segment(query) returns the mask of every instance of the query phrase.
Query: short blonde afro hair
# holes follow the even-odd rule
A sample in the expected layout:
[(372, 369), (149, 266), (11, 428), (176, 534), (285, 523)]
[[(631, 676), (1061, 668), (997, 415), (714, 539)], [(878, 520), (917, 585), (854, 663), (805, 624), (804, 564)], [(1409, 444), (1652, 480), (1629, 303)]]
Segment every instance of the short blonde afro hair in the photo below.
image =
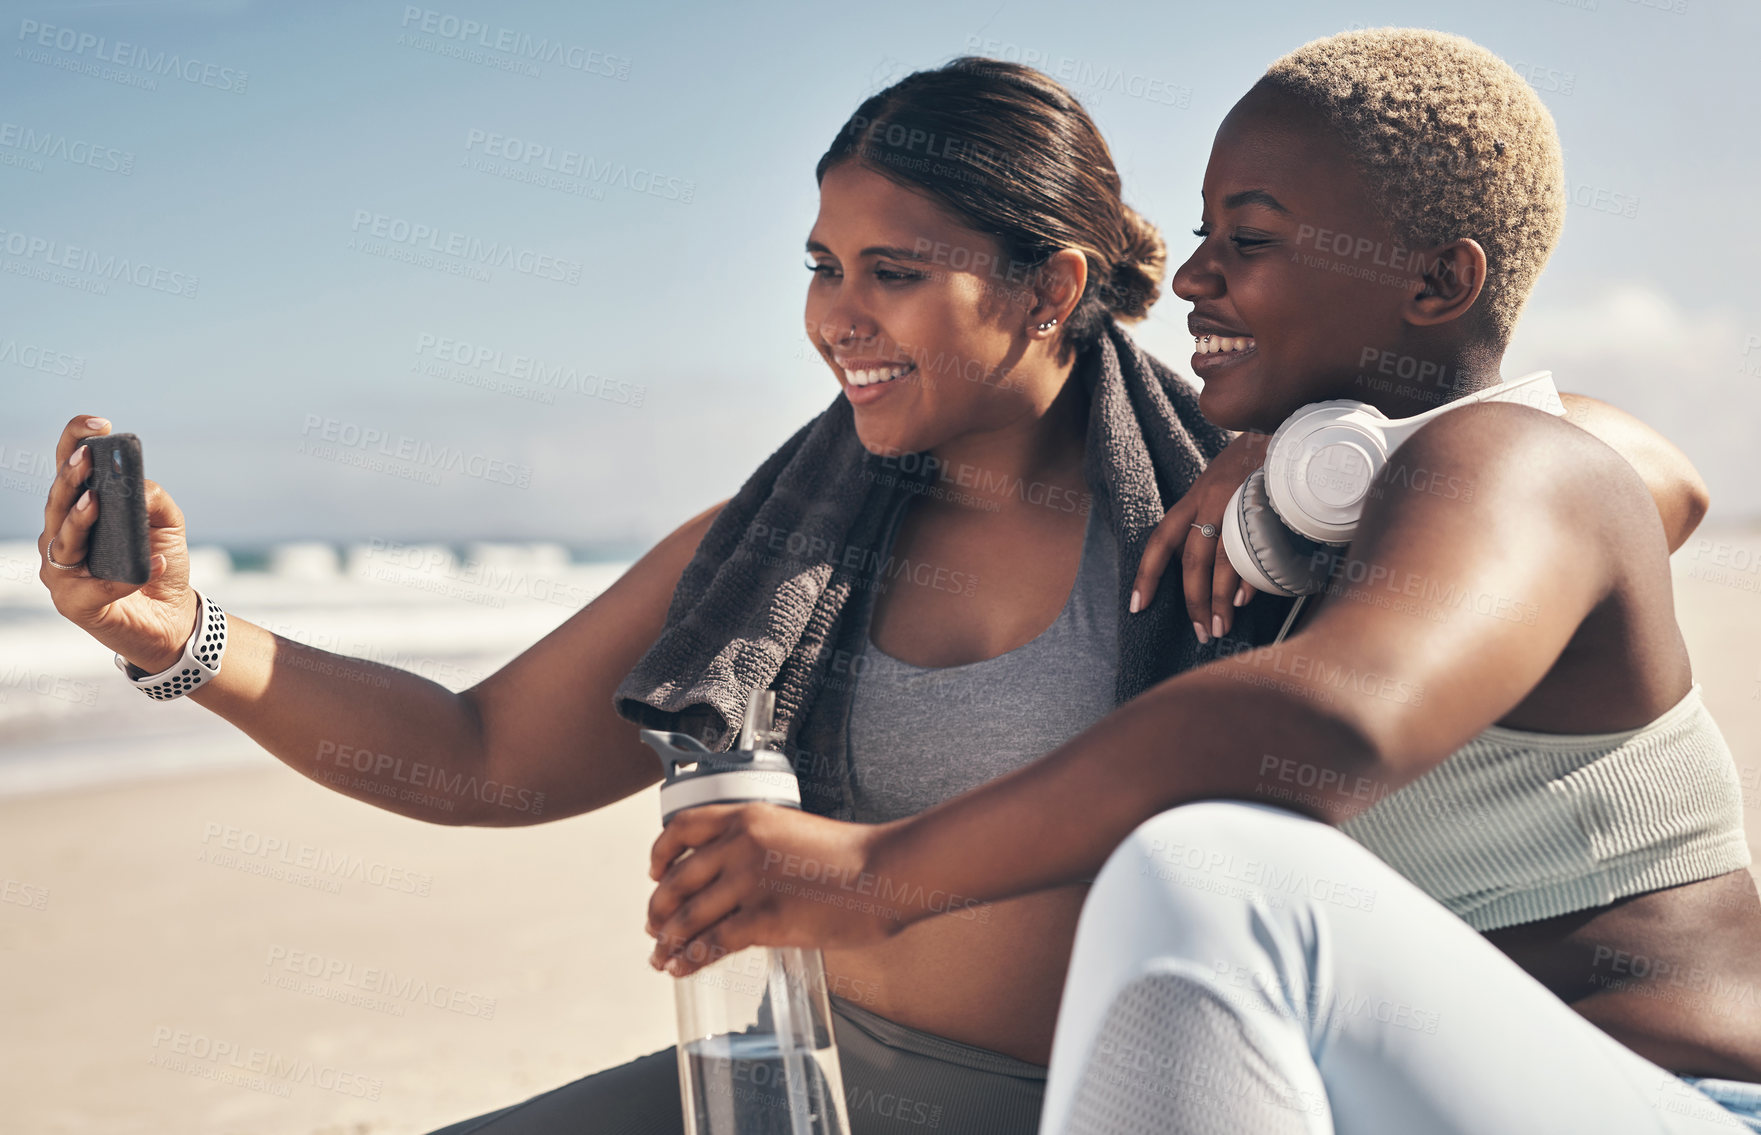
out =
[(1314, 108), (1335, 127), (1370, 186), (1378, 210), (1402, 242), (1417, 250), (1469, 236), (1482, 246), (1488, 259), (1487, 281), (1476, 305), (1500, 342), (1506, 342), (1535, 283), (1558, 240), (1568, 199), (1561, 148), (1552, 116), (1532, 89), (1504, 60), (1466, 38), (1427, 29), (1381, 28), (1344, 32), (1311, 41), (1274, 62), (1257, 85), (1281, 91)]

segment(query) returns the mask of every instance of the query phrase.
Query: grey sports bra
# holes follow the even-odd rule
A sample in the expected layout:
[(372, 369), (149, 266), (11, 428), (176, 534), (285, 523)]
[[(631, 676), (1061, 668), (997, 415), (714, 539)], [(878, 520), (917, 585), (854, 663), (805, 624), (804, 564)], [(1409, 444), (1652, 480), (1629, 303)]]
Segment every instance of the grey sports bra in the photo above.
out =
[(1116, 598), (1118, 575), (1115, 539), (1099, 508), (1090, 508), (1077, 576), (1061, 611), (1051, 625), (1028, 643), (990, 659), (949, 667), (922, 667), (891, 657), (866, 638), (863, 652), (851, 667), (855, 680), (846, 732), (854, 807), (852, 818), (859, 822), (884, 822), (910, 815), (1036, 760), (1113, 710), (1118, 666)]

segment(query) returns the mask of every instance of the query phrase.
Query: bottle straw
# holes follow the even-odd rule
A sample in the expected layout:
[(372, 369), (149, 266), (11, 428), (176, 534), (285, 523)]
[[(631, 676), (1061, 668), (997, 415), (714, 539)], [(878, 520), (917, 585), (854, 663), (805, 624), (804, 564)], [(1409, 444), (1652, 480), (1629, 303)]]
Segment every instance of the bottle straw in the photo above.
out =
[[(811, 1119), (805, 1064), (795, 1031), (785, 963), (785, 948), (773, 948), (769, 951), (771, 962), (768, 981), (773, 1024), (783, 1062), (792, 1135), (811, 1135)], [(773, 736), (775, 691), (767, 689), (753, 691), (748, 700), (741, 726), (739, 748), (748, 750), (762, 748)]]
[(774, 718), (775, 690), (754, 690), (748, 700), (739, 734), (738, 749), (753, 750), (762, 748), (769, 739)]

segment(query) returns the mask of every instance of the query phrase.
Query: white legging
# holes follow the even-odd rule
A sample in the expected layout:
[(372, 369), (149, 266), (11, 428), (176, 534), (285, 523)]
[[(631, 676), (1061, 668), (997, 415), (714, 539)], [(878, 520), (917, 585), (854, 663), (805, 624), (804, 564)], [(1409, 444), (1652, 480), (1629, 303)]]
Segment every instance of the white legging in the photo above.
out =
[(1212, 801), (1172, 808), (1139, 826), (1110, 857), (1086, 900), (1058, 1016), (1040, 1135), (1236, 1134), (1387, 1135), (1748, 1132), (1749, 1128), (1708, 1098), (1590, 1024), (1462, 921), (1346, 835), (1326, 824), (1264, 804)]

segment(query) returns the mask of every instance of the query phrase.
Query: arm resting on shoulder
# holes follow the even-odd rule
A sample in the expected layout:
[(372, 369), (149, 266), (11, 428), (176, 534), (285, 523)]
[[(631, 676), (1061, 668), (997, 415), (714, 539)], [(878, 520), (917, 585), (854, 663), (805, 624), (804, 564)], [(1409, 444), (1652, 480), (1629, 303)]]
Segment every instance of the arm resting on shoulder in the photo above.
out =
[(1694, 465), (1682, 451), (1642, 421), (1600, 400), (1562, 391), (1561, 398), (1567, 410), (1566, 420), (1591, 434), (1621, 455), (1639, 474), (1656, 502), (1671, 552), (1678, 550), (1702, 521), (1710, 504), (1709, 490)]
[[(1552, 667), (1587, 615), (1610, 593), (1637, 534), (1664, 540), (1642, 480), (1608, 448), (1557, 419), (1527, 408), (1490, 404), (1463, 408), (1417, 433), (1401, 450), (1409, 462), (1472, 481), (1478, 490), (1466, 498), (1433, 497), (1384, 472), (1346, 556), (1371, 570), (1342, 572), (1311, 624), (1278, 645), (1245, 650), (1168, 679), (1128, 702), (1040, 760), (876, 832), (870, 858), (873, 873), (990, 901), (1092, 878), (1132, 829), (1168, 807), (1206, 798), (1256, 799), (1336, 824), (1428, 770), (1526, 698)], [(1302, 784), (1371, 785), (1374, 792), (1309, 791), (1300, 805), (1288, 800), (1290, 766), (1300, 768)]]

